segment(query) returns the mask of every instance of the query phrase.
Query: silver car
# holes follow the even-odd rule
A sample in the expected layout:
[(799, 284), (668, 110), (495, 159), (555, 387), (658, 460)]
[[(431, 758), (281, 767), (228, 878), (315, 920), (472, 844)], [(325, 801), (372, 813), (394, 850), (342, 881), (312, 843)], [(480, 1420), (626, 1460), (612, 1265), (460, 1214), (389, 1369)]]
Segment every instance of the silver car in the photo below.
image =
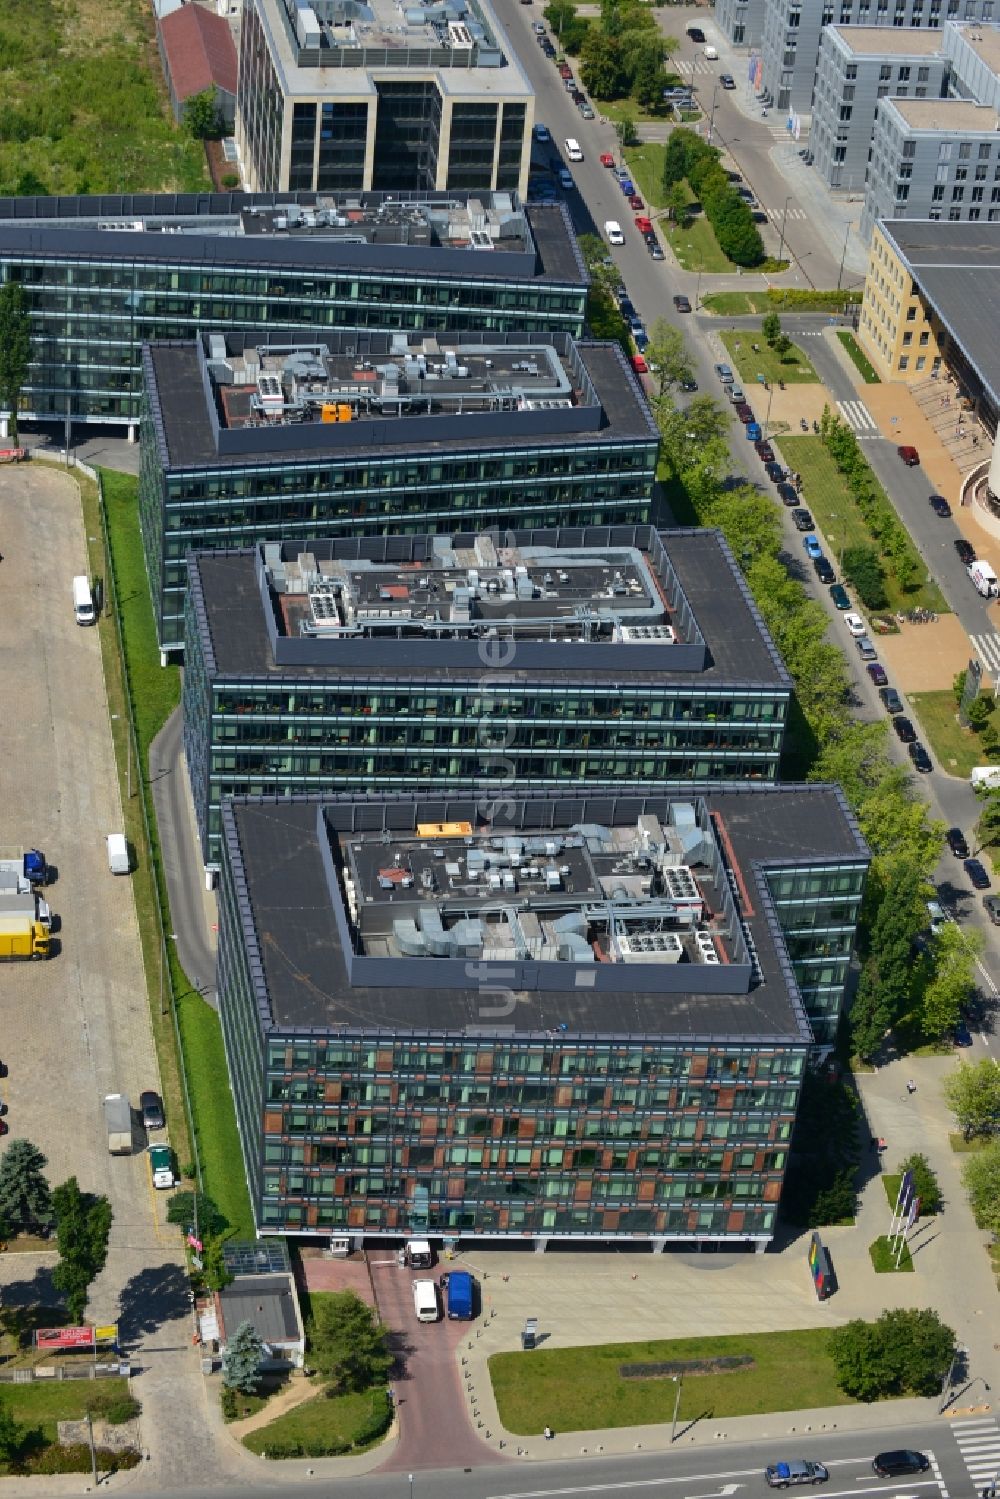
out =
[(826, 1482), (829, 1477), (828, 1469), (821, 1464), (804, 1460), (780, 1461), (768, 1466), (764, 1472), (768, 1485), (773, 1488), (783, 1488), (805, 1484), (816, 1484)]

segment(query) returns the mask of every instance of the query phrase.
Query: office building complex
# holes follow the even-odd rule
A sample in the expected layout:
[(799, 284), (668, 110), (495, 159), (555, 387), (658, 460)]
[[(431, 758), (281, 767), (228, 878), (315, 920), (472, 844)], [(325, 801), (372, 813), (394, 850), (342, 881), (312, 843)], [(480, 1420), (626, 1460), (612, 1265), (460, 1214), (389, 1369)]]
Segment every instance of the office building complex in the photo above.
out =
[[(989, 434), (995, 436), (1000, 418), (1000, 365), (992, 309), (1000, 305), (1000, 223), (964, 223), (904, 220), (879, 223), (875, 228), (858, 328), (859, 341), (882, 379), (920, 383), (944, 368), (958, 385), (955, 402), (974, 412)], [(971, 451), (965, 457), (970, 464), (984, 456)]]
[(224, 802), (218, 972), (221, 1018), (251, 1199), (260, 1232), (298, 1234), (334, 1231), (361, 1241), (410, 1234), (547, 1243), (554, 1239), (767, 1245), (773, 1233), (802, 1075), (815, 1043), (799, 984), (832, 981), (848, 962), (869, 854), (837, 788), (792, 786), (669, 797), (626, 786), (525, 794), (516, 784), (490, 823), (475, 796)]
[(0, 198), (0, 280), (18, 280), (25, 289), (32, 321), (32, 359), (21, 399), (21, 417), (138, 425), (141, 401), (141, 344), (239, 328), (421, 328), (430, 331), (583, 331), (588, 277), (564, 205), (524, 207), (509, 194), (441, 194), (139, 195), (99, 198)]
[(819, 51), (810, 137), (817, 172), (830, 187), (859, 193), (865, 187), (876, 116), (882, 102), (889, 97), (936, 101), (946, 93), (949, 65), (943, 51), (943, 33), (928, 29), (830, 25), (823, 29)]
[(446, 0), (398, 5), (389, 0), (244, 0), (237, 99), (236, 138), (245, 184), (256, 190), (385, 191), (527, 190), (534, 102), (532, 89), (487, 0)]
[(659, 432), (619, 344), (576, 342), (565, 334), (481, 335), (329, 334), (319, 343), (308, 329), (292, 335), (215, 334), (191, 342), (146, 345), (143, 352), (149, 418), (143, 420), (139, 510), (161, 651), (182, 646), (187, 553), (276, 541), (454, 531), (458, 522), (471, 530), (647, 523), (650, 519)]
[(944, 101), (887, 99), (878, 107), (861, 227), (862, 238), (870, 238), (877, 222), (881, 219), (995, 221), (1000, 219), (1000, 116), (994, 106), (951, 100)]
[(218, 861), (222, 797), (373, 789), (429, 792), (463, 784), (502, 797), (510, 780), (532, 787), (626, 780), (650, 786), (670, 781), (775, 780), (792, 684), (720, 534), (620, 526), (569, 531), (488, 533), (261, 545), (252, 550), (194, 555), (190, 560), (184, 680), (185, 747), (203, 855), (210, 865)]
[(733, 45), (759, 49), (762, 37), (765, 0), (717, 0), (714, 19), (724, 34)]
[(994, 12), (994, 0), (892, 0), (838, 0), (765, 0), (761, 49), (764, 87), (770, 92), (777, 109), (810, 114), (818, 68), (821, 33), (827, 25), (897, 28), (942, 28), (947, 20), (989, 21)]

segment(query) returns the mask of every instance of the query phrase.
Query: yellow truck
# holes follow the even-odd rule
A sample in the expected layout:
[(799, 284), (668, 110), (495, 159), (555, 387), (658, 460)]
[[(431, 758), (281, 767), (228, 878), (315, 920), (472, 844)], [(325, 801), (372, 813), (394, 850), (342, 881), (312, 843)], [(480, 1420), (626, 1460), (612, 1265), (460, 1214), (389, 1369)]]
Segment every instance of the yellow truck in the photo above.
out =
[(0, 915), (0, 961), (11, 959), (49, 958), (49, 931), (42, 923), (26, 915)]

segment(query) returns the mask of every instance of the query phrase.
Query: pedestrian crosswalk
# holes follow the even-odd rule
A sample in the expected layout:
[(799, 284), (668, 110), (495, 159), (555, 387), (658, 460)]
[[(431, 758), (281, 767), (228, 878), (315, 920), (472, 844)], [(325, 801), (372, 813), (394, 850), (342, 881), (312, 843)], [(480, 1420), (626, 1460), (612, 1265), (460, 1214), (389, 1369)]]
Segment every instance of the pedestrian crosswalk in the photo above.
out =
[(974, 1488), (980, 1492), (994, 1484), (1000, 1475), (1000, 1428), (995, 1418), (957, 1420), (952, 1427), (966, 1468)]
[(970, 642), (985, 669), (991, 673), (996, 679), (1000, 680), (1000, 634), (994, 630), (983, 634), (969, 636)]
[(878, 435), (878, 426), (863, 402), (859, 400), (836, 401), (841, 416), (854, 433), (859, 436), (873, 436)]
[[(787, 213), (787, 221), (808, 220), (809, 214), (803, 209), (796, 207), (789, 207)], [(775, 224), (779, 225), (786, 220), (783, 208), (772, 208), (767, 210), (769, 216)]]
[(670, 66), (682, 75), (693, 76), (714, 76), (718, 65), (714, 65), (704, 58), (696, 58), (692, 59), (673, 59)]

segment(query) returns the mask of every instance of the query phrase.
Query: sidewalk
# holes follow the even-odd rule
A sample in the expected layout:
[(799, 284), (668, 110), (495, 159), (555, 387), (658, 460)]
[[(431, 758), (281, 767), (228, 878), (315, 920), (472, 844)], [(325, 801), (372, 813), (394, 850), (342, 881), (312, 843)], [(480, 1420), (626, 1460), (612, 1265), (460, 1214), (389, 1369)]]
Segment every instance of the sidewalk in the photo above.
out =
[[(1000, 1305), (981, 1231), (977, 1231), (960, 1182), (960, 1165), (947, 1140), (951, 1121), (941, 1094), (942, 1079), (955, 1064), (952, 1058), (909, 1058), (858, 1078), (871, 1130), (888, 1140), (887, 1170), (913, 1151), (925, 1153), (941, 1184), (946, 1209), (939, 1218), (921, 1220), (911, 1239), (914, 1273), (878, 1275), (872, 1267), (867, 1246), (888, 1229), (890, 1210), (880, 1173), (871, 1176), (862, 1189), (855, 1226), (821, 1230), (837, 1274), (839, 1290), (829, 1303), (816, 1301), (806, 1266), (807, 1233), (803, 1232), (782, 1250), (757, 1257), (740, 1255), (560, 1256), (557, 1271), (551, 1257), (502, 1252), (478, 1257), (489, 1265), (476, 1267), (483, 1282), (483, 1321), (459, 1347), (469, 1415), (477, 1411), (477, 1432), (501, 1453), (533, 1460), (574, 1458), (584, 1454), (669, 1450), (669, 1424), (559, 1433), (551, 1440), (513, 1435), (502, 1428), (486, 1364), (491, 1353), (516, 1350), (525, 1315), (536, 1315), (550, 1347), (568, 1347), (607, 1342), (611, 1326), (617, 1341), (840, 1325), (855, 1317), (874, 1319), (887, 1307), (929, 1307), (938, 1311), (969, 1351), (968, 1372), (996, 1387), (1000, 1374), (995, 1327)], [(937, 1397), (708, 1420), (680, 1432), (675, 1445), (711, 1446), (722, 1440), (746, 1442), (806, 1432), (878, 1429), (937, 1420)], [(979, 1382), (965, 1401), (946, 1412), (942, 1420), (990, 1403)], [(919, 1083), (915, 1095), (907, 1095), (905, 1083), (911, 1075)]]

